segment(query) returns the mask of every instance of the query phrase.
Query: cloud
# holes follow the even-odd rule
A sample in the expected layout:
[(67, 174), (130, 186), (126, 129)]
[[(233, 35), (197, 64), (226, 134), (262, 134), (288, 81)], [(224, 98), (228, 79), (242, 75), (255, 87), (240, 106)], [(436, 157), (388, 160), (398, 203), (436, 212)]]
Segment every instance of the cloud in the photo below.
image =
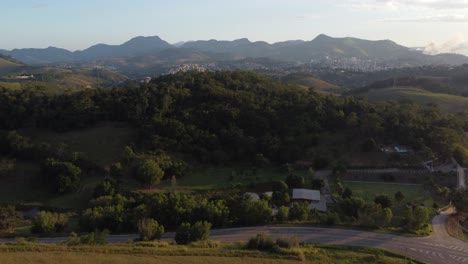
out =
[(446, 41), (441, 44), (435, 43), (436, 42), (431, 42), (424, 47), (422, 49), (423, 53), (432, 55), (436, 54), (445, 53), (459, 53), (464, 51), (468, 48), (468, 44), (465, 39), (464, 35), (460, 34), (459, 34), (452, 37)]
[(468, 0), (352, 0), (345, 4), (341, 4), (354, 7), (370, 9), (377, 8), (385, 7), (391, 9), (396, 9), (408, 7), (433, 9), (440, 10), (468, 9)]
[(403, 22), (401, 23), (414, 22), (420, 23), (429, 22), (434, 22), (441, 23), (439, 22), (454, 23), (467, 23), (468, 21), (468, 17), (467, 15), (457, 14), (447, 14), (449, 15), (445, 15), (427, 16), (423, 17), (401, 18), (389, 18), (381, 20), (381, 21), (386, 22)]

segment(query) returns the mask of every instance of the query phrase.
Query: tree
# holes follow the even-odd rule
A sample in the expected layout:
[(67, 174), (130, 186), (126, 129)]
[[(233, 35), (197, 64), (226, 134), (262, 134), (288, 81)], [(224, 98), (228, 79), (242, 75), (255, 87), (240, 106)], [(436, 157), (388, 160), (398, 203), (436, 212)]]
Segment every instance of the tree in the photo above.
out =
[(4, 206), (0, 207), (0, 230), (13, 228), (16, 222), (21, 219), (21, 215), (17, 212), (14, 206), (7, 206), (3, 207)]
[(284, 192), (288, 190), (288, 185), (283, 181), (276, 181), (273, 183), (272, 190), (273, 192), (277, 191), (282, 192)]
[(275, 205), (285, 205), (289, 203), (290, 201), (290, 196), (287, 192), (275, 191), (272, 194), (271, 202)]
[(284, 222), (288, 220), (289, 218), (289, 208), (285, 206), (280, 206), (277, 213), (276, 218), (279, 222)]
[(64, 162), (49, 158), (42, 164), (41, 168), (41, 172), (44, 181), (54, 192), (62, 194), (68, 192), (72, 191), (77, 189), (80, 183), (81, 169), (72, 163), (68, 162)]
[(136, 170), (136, 176), (139, 181), (143, 184), (147, 184), (150, 188), (151, 187), (159, 183), (163, 176), (164, 176), (164, 172), (155, 161), (148, 159), (146, 159), (138, 164)]
[(429, 220), (429, 212), (425, 207), (419, 206), (410, 206), (407, 211), (405, 220), (406, 222), (406, 228), (410, 230), (416, 230), (420, 229), (423, 225), (427, 224)]
[(289, 188), (301, 188), (305, 186), (305, 181), (303, 176), (296, 175), (292, 174), (289, 174), (286, 179), (286, 183)]
[(378, 195), (380, 196), (376, 196), (374, 200), (374, 203), (379, 204), (383, 207), (381, 208), (387, 208), (392, 206), (392, 202), (390, 198), (388, 196), (384, 195)]
[(232, 214), (236, 215), (237, 219), (237, 224), (242, 225), (259, 225), (268, 223), (271, 220), (272, 210), (268, 202), (264, 200), (254, 201), (247, 200), (243, 200), (238, 206), (237, 210), (233, 211)]
[(468, 164), (468, 151), (467, 149), (463, 147), (458, 145), (459, 146), (456, 146), (453, 152), (453, 156), (461, 166), (464, 166)]
[(393, 213), (391, 209), (389, 208), (383, 208), (382, 210), (376, 219), (376, 223), (378, 227), (385, 227), (389, 225), (393, 217)]
[(454, 207), (456, 208), (457, 212), (462, 213), (468, 213), (468, 188), (466, 188), (463, 190), (459, 189), (451, 193), (450, 198)]
[(191, 242), (191, 227), (190, 223), (183, 222), (177, 229), (175, 235), (175, 240), (177, 244), (185, 245)]
[(373, 227), (381, 228), (387, 226), (391, 221), (393, 217), (393, 214), (390, 208), (384, 208), (379, 204), (365, 204), (359, 212), (359, 220), (362, 226)]
[(96, 186), (94, 190), (93, 197), (98, 198), (96, 197), (105, 196), (113, 196), (115, 193), (115, 180), (114, 180), (111, 178), (106, 178)]
[(115, 178), (121, 178), (123, 175), (123, 171), (122, 164), (119, 162), (118, 162), (111, 165), (109, 173), (110, 177)]
[(362, 198), (358, 197), (350, 197), (352, 198), (345, 199), (340, 202), (339, 206), (344, 215), (352, 217), (357, 218), (359, 217), (359, 213), (358, 215), (359, 210), (363, 208), (365, 204), (365, 202)]
[(351, 198), (352, 194), (353, 194), (350, 188), (346, 187), (343, 192), (341, 196), (342, 196), (343, 199), (346, 199)]
[(405, 197), (403, 193), (400, 191), (399, 191), (395, 193), (394, 197), (398, 204), (402, 202), (403, 201)]
[(324, 186), (324, 181), (321, 179), (317, 178), (313, 178), (311, 181), (311, 188), (315, 190), (321, 190)]
[(128, 163), (132, 162), (135, 159), (136, 155), (133, 149), (129, 146), (125, 146), (123, 153), (123, 157), (125, 162)]
[(146, 218), (139, 220), (138, 229), (140, 237), (140, 240), (145, 241), (151, 241), (156, 239), (160, 239), (161, 237), (164, 233), (164, 227), (157, 222), (156, 220), (147, 218)]
[(310, 211), (308, 203), (304, 202), (295, 202), (291, 204), (291, 208), (289, 210), (289, 219), (291, 220), (295, 220), (302, 221), (306, 220)]

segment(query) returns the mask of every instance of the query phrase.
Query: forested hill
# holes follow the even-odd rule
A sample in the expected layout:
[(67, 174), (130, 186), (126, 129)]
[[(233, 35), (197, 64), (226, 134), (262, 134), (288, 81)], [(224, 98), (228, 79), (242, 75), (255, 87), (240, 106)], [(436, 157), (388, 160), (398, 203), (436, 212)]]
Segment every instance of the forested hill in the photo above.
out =
[[(165, 150), (171, 153), (182, 153), (205, 163), (248, 162), (266, 162), (283, 163), (305, 158), (315, 158), (323, 153), (311, 150), (320, 145), (323, 138), (333, 135), (346, 135), (348, 142), (376, 141), (406, 144), (429, 155), (432, 151), (449, 155), (458, 148), (464, 131), (468, 131), (468, 116), (460, 114), (456, 116), (443, 114), (435, 107), (423, 107), (411, 104), (384, 103), (374, 104), (363, 99), (322, 95), (293, 85), (278, 83), (257, 74), (246, 72), (189, 72), (163, 76), (137, 88), (122, 88), (110, 90), (88, 90), (72, 94), (49, 96), (33, 90), (22, 91), (0, 90), (0, 129), (13, 130), (34, 124), (39, 127), (62, 131), (79, 129), (91, 126), (102, 121), (122, 121), (132, 124), (139, 132), (135, 140), (140, 150), (149, 151)], [(24, 155), (34, 155), (28, 152)]]

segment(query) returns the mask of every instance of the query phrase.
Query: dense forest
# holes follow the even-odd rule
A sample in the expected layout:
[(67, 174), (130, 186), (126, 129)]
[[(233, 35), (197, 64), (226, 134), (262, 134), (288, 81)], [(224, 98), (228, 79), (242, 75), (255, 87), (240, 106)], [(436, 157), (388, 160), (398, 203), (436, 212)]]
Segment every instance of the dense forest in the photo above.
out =
[[(135, 231), (138, 222), (146, 218), (155, 219), (167, 228), (174, 228), (186, 222), (209, 221), (214, 227), (264, 224), (271, 221), (271, 207), (268, 200), (250, 201), (234, 190), (205, 192), (199, 195), (175, 193), (142, 194), (125, 188), (124, 174), (130, 174), (145, 187), (151, 187), (172, 176), (182, 177), (187, 169), (187, 164), (219, 165), (224, 164), (247, 164), (256, 166), (279, 165), (305, 159), (313, 160), (314, 170), (333, 166), (334, 173), (338, 173), (335, 152), (310, 151), (329, 135), (345, 135), (347, 142), (361, 142), (363, 151), (377, 151), (379, 144), (406, 144), (426, 158), (437, 156), (454, 156), (462, 160), (466, 158), (466, 151), (460, 143), (468, 129), (468, 116), (465, 112), (454, 115), (442, 114), (436, 105), (423, 106), (390, 102), (377, 104), (353, 97), (317, 94), (311, 89), (276, 82), (258, 74), (246, 72), (192, 72), (162, 76), (138, 87), (123, 87), (111, 89), (89, 89), (75, 93), (51, 94), (42, 89), (12, 90), (4, 88), (0, 89), (0, 153), (3, 167), (8, 167), (9, 159), (40, 161), (40, 178), (57, 196), (79, 189), (82, 174), (98, 174), (102, 180), (96, 187), (87, 207), (80, 215), (80, 223), (83, 230), (106, 229), (123, 232)], [(124, 148), (121, 160), (117, 160), (107, 170), (77, 153), (71, 153), (61, 145), (33, 141), (19, 132), (30, 127), (58, 131), (78, 131), (106, 121), (127, 123), (136, 131), (132, 144)], [(369, 227), (389, 225), (392, 212), (382, 206), (354, 199), (349, 189), (336, 210), (342, 214), (341, 221), (335, 212), (322, 215), (311, 212), (316, 222), (327, 224), (365, 219), (361, 224)], [(298, 203), (287, 209), (291, 188), (306, 187), (303, 178), (289, 174), (284, 183), (277, 183), (270, 203), (282, 206), (277, 221), (305, 220), (310, 213), (306, 205)], [(44, 213), (35, 218), (37, 229), (42, 230), (43, 223), (55, 223), (61, 232), (68, 216), (54, 213)], [(412, 223), (416, 212), (410, 211), (396, 226), (404, 225), (411, 230), (418, 230), (423, 223)], [(320, 190), (323, 183), (312, 181)], [(348, 146), (335, 146), (337, 151)]]
[(323, 95), (291, 85), (278, 83), (257, 74), (245, 72), (191, 72), (162, 76), (137, 88), (122, 88), (110, 90), (88, 90), (76, 93), (50, 96), (36, 89), (17, 91), (2, 89), (0, 95), (0, 128), (6, 131), (31, 126), (63, 131), (85, 128), (102, 121), (118, 121), (130, 123), (139, 131), (135, 144), (144, 151), (165, 151), (188, 154), (202, 162), (219, 163), (230, 161), (245, 161), (262, 160), (277, 163), (291, 162), (303, 158), (309, 148), (319, 143), (321, 135), (345, 132), (353, 139), (371, 139), (378, 142), (406, 144), (429, 155), (436, 154), (451, 155), (468, 129), (468, 114), (462, 113), (455, 115), (443, 115), (434, 104), (424, 107), (412, 104), (400, 104), (393, 102), (374, 104), (361, 99)]

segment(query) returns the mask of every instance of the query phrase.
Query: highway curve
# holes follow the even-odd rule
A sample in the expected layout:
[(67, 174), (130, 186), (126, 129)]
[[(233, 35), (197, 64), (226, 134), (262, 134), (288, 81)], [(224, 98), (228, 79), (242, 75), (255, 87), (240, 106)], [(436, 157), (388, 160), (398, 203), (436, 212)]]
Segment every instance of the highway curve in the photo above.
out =
[[(432, 235), (427, 237), (407, 237), (355, 230), (307, 227), (272, 227), (268, 226), (260, 227), (252, 227), (221, 229), (213, 230), (212, 229), (210, 239), (225, 242), (231, 242), (246, 241), (250, 238), (261, 232), (269, 233), (274, 237), (286, 237), (297, 235), (300, 241), (304, 242), (317, 243), (358, 246), (384, 249), (399, 253), (427, 263), (439, 264), (463, 263), (468, 264), (468, 243), (462, 241), (452, 237), (447, 233), (445, 223), (447, 219), (448, 215), (437, 215), (432, 221), (434, 231)], [(108, 239), (110, 243), (126, 242), (133, 239), (137, 238), (137, 234), (131, 234), (127, 235), (110, 235)], [(54, 238), (40, 238), (38, 242), (45, 243), (59, 243), (65, 241), (66, 237), (56, 237)], [(163, 237), (164, 240), (173, 240), (174, 233), (166, 233)], [(13, 242), (15, 239), (2, 239), (0, 242)]]

